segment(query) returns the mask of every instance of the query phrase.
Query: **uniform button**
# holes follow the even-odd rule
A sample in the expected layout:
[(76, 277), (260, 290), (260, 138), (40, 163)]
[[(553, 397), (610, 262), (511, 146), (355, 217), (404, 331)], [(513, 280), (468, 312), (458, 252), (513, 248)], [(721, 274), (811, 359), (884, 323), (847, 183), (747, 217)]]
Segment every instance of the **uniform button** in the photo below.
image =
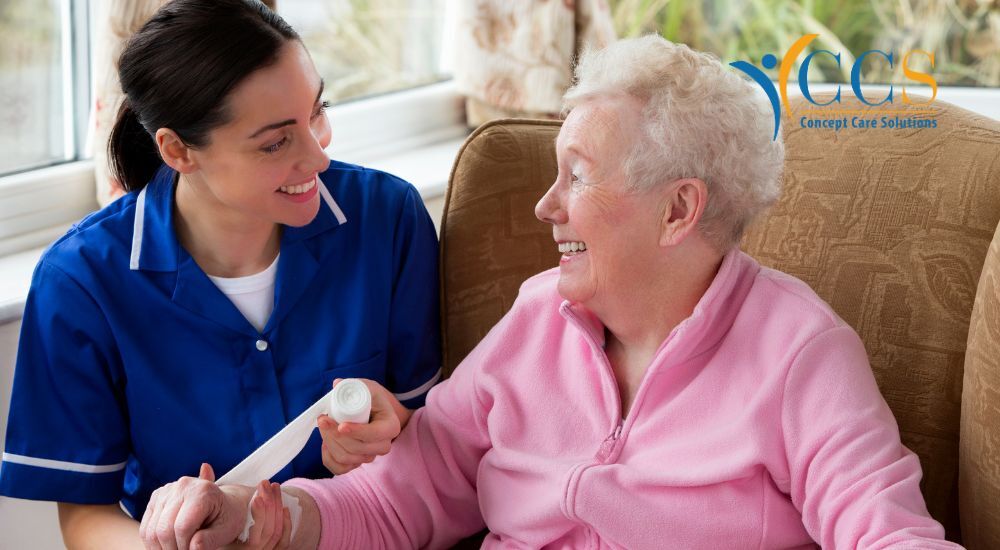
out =
[(256, 349), (259, 351), (266, 351), (268, 348), (268, 342), (262, 339), (260, 339), (256, 341)]

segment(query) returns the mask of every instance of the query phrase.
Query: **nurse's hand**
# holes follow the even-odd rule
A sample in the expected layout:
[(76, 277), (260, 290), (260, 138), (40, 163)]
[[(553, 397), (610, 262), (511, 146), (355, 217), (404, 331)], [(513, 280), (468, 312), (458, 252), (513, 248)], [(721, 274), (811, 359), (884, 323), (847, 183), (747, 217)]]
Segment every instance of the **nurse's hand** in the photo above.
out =
[[(261, 481), (249, 504), (254, 524), (250, 528), (247, 543), (234, 543), (226, 546), (226, 550), (284, 550), (290, 547), (291, 523), (290, 514), (287, 508), (283, 507), (280, 484)], [(213, 540), (207, 536), (200, 542), (204, 543), (204, 548), (216, 548), (222, 542), (226, 540), (223, 535), (219, 540)], [(192, 543), (192, 549), (200, 548)]]
[[(140, 524), (139, 533), (146, 548), (160, 550), (217, 548), (235, 540), (242, 531), (246, 520), (246, 512), (253, 494), (253, 488), (233, 485), (220, 487), (214, 483), (214, 473), (209, 465), (203, 464), (198, 478), (186, 477), (157, 489), (153, 494)], [(258, 503), (254, 517), (256, 523), (259, 516), (261, 526), (254, 525), (257, 536), (255, 542), (259, 543), (266, 535), (269, 542), (274, 534), (266, 529), (274, 530), (274, 521), (268, 520), (274, 511)], [(278, 527), (280, 541), (284, 529)], [(281, 506), (279, 494), (277, 507)]]
[[(363, 379), (372, 396), (371, 419), (368, 424), (345, 423), (339, 424), (328, 416), (321, 416), (317, 422), (323, 439), (322, 460), (325, 467), (334, 474), (344, 474), (389, 452), (391, 444), (409, 420), (412, 412), (401, 404), (394, 395), (378, 383), (371, 380)], [(336, 379), (333, 386), (341, 381)]]

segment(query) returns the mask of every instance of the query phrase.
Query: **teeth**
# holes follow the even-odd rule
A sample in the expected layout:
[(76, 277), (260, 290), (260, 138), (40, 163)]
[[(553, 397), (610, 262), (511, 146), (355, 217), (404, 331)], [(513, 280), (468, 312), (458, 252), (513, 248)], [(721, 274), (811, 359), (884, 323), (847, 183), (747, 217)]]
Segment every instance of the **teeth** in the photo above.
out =
[(581, 252), (587, 250), (586, 244), (582, 242), (566, 242), (558, 244), (558, 249), (560, 253), (568, 253)]
[(309, 182), (305, 184), (290, 186), (283, 186), (279, 188), (280, 191), (289, 194), (300, 194), (311, 190), (316, 184), (315, 178), (314, 180)]

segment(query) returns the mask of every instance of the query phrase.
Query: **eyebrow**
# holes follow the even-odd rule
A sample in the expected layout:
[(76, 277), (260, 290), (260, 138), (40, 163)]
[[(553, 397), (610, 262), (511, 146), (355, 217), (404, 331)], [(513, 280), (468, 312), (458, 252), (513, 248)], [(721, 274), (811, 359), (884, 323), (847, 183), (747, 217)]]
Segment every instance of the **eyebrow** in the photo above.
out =
[(593, 159), (588, 155), (575, 143), (574, 143), (566, 147), (566, 151), (573, 153), (584, 160), (593, 165)]
[[(269, 124), (260, 128), (247, 139), (253, 139), (265, 132), (296, 124), (295, 119), (288, 119), (286, 120), (270, 124)], [(325, 83), (321, 78), (319, 89), (314, 104), (319, 102), (325, 87)]]

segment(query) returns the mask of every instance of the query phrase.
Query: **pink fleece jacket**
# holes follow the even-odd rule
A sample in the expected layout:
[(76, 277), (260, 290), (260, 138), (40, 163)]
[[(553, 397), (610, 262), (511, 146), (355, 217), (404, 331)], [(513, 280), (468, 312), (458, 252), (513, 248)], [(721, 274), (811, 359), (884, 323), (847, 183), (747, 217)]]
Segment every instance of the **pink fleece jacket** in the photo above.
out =
[(303, 488), (317, 501), (322, 519), (321, 548), (443, 548), (488, 526), (485, 548), (799, 548), (956, 548), (943, 540), (943, 527), (929, 517), (918, 486), (922, 474), (918, 458), (901, 444), (895, 420), (876, 386), (861, 340), (804, 282), (760, 265), (739, 250), (726, 255), (716, 278), (690, 317), (674, 329), (660, 347), (641, 384), (631, 410), (623, 421), (616, 382), (604, 350), (604, 326), (582, 307), (563, 301), (557, 292), (558, 267), (525, 281), (515, 305), (447, 380), (430, 391), (426, 407), (416, 412), (388, 455), (349, 474), (324, 481), (292, 480), (285, 485)]

